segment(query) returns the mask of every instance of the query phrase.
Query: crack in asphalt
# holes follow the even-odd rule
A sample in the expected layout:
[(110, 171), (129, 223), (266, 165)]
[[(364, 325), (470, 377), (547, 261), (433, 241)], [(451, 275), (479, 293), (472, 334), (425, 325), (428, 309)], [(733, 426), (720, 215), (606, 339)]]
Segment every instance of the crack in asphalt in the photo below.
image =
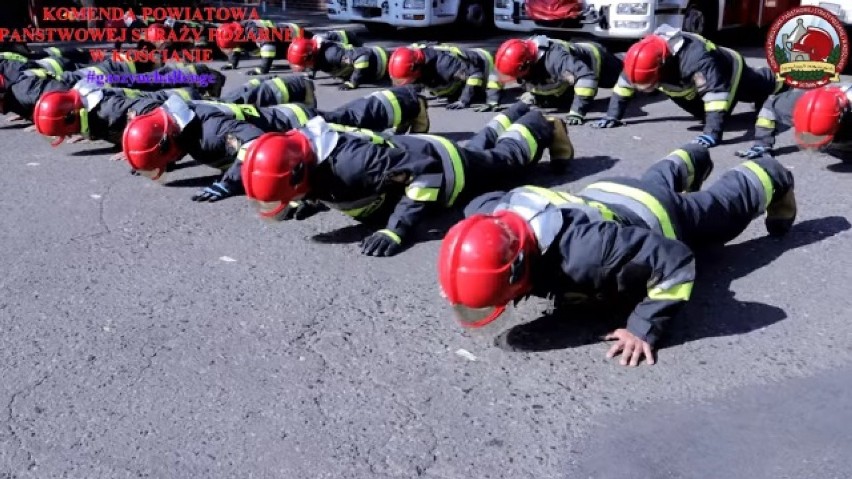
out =
[(14, 415), (14, 404), (18, 397), (31, 392), (42, 385), (50, 376), (50, 374), (46, 374), (35, 382), (14, 392), (11, 396), (6, 407), (6, 417), (5, 421), (12, 441), (17, 444), (18, 449), (24, 452), (27, 457), (26, 462), (27, 471), (31, 471), (36, 468), (37, 464), (31, 451), (26, 448), (23, 439), (18, 434), (14, 427), (15, 423), (13, 419)]

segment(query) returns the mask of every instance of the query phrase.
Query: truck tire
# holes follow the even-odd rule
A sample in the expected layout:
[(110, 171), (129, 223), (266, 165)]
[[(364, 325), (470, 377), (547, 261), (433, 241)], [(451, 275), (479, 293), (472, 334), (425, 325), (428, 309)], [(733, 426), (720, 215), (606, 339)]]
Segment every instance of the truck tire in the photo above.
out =
[(717, 33), (718, 17), (718, 6), (709, 2), (701, 2), (694, 0), (689, 4), (684, 12), (683, 24), (682, 29), (685, 31), (697, 34), (707, 38), (712, 38)]
[(481, 32), (489, 30), (493, 27), (493, 2), (485, 0), (463, 0), (459, 7), (460, 11), (457, 20), (458, 27), (463, 27), (470, 28), (474, 31)]

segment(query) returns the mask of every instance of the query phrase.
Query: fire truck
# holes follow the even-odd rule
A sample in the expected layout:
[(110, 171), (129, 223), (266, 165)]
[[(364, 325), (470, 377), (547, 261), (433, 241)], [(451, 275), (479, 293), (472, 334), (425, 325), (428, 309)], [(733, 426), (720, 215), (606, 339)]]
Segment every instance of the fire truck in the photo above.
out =
[(386, 33), (400, 27), (426, 27), (455, 24), (467, 28), (483, 28), (491, 25), (494, 8), (493, 0), (327, 0), (328, 18), (335, 21), (363, 24), (372, 33)]
[(638, 39), (655, 30), (659, 25), (666, 24), (705, 36), (712, 36), (720, 30), (734, 27), (767, 26), (788, 9), (799, 6), (800, 0), (611, 0), (495, 0), (494, 16), (495, 26), (499, 29), (522, 32), (545, 31), (557, 31), (588, 34), (603, 39)]

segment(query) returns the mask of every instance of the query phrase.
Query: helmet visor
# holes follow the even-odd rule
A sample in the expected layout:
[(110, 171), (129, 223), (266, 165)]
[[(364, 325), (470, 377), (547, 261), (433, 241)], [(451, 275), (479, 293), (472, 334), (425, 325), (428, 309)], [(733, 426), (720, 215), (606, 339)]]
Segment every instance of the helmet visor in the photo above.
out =
[(795, 137), (797, 142), (802, 148), (809, 149), (817, 149), (828, 145), (833, 139), (834, 135), (819, 135), (806, 132), (796, 132)]
[(498, 71), (497, 73), (498, 77), (498, 81), (503, 84), (512, 83), (516, 83), (517, 81), (517, 77), (503, 73)]
[(414, 82), (416, 78), (412, 77), (408, 77), (410, 78), (392, 78), (392, 82), (394, 86), (401, 86), (410, 84)]
[(164, 183), (166, 175), (165, 169), (141, 170), (136, 170), (139, 175), (150, 179), (159, 183)]
[(269, 202), (253, 200), (258, 212), (260, 218), (265, 221), (272, 222), (282, 221), (284, 212), (289, 204), (279, 201)]
[(470, 308), (459, 305), (454, 305), (453, 308), (456, 320), (462, 325), (467, 333), (473, 338), (491, 345), (501, 334), (519, 324), (518, 315), (514, 314), (512, 306), (505, 305), (482, 308)]
[(646, 93), (651, 92), (657, 89), (659, 85), (658, 83), (648, 83), (646, 84), (634, 84), (635, 89), (638, 91)]

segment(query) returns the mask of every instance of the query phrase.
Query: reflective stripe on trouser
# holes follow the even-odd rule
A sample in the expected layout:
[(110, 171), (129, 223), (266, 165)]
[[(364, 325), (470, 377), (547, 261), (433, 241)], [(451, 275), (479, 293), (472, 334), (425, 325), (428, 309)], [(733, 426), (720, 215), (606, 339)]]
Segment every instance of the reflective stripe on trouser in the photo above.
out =
[(678, 239), (675, 227), (670, 214), (658, 199), (642, 189), (613, 182), (599, 182), (589, 185), (580, 193), (583, 198), (599, 202), (611, 206), (618, 205), (634, 213), (652, 230), (662, 234), (666, 237), (672, 239)]
[(726, 172), (716, 181), (699, 192), (673, 196), (679, 214), (678, 225), (681, 229), (682, 238), (688, 245), (720, 245), (732, 240), (744, 231), (751, 221), (765, 212), (767, 205), (771, 203), (773, 196), (785, 193), (792, 184), (792, 175), (775, 158), (763, 157), (756, 160), (746, 162), (737, 167)]
[(383, 48), (379, 47), (372, 47), (372, 50), (376, 53), (377, 61), (377, 74), (376, 81), (381, 80), (385, 77), (387, 73), (387, 69), (388, 59), (387, 52)]
[(40, 65), (52, 76), (57, 77), (61, 76), (64, 71), (61, 65), (56, 59), (52, 58), (45, 58), (35, 62)]
[(465, 82), (458, 81), (453, 84), (430, 88), (430, 93), (435, 96), (440, 97), (448, 97), (452, 96), (460, 90), (463, 86)]
[(705, 178), (712, 169), (713, 165), (708, 150), (704, 148), (700, 148), (688, 145), (674, 151), (650, 167), (642, 177), (642, 181), (653, 183), (678, 193), (697, 190)]
[(594, 221), (614, 221), (616, 217), (614, 213), (607, 207), (601, 203), (593, 201), (589, 201), (566, 192), (551, 190), (543, 187), (527, 185), (522, 188), (545, 199), (559, 208), (580, 210)]
[(250, 105), (232, 104), (210, 101), (199, 101), (196, 103), (212, 106), (227, 114), (234, 116), (234, 118), (241, 121), (245, 121), (246, 116), (256, 117), (260, 116), (256, 107)]
[(322, 203), (331, 208), (340, 211), (345, 214), (356, 219), (363, 219), (369, 216), (381, 208), (386, 198), (385, 194), (381, 194), (368, 197), (363, 199), (346, 202), (337, 202), (323, 201)]
[(521, 102), (517, 102), (511, 106), (502, 113), (495, 115), (482, 129), (469, 139), (466, 145), (467, 148), (482, 149), (492, 148), (498, 137), (504, 133), (513, 123), (525, 115), (531, 109), (529, 105)]
[(16, 62), (21, 63), (25, 63), (29, 60), (24, 56), (16, 53), (8, 52), (0, 52), (0, 60), (4, 60)]
[[(433, 188), (443, 189), (442, 199), (444, 204), (448, 206), (453, 206), (456, 200), (461, 193), (465, 186), (466, 180), (466, 173), (460, 152), (456, 145), (449, 140), (440, 136), (424, 134), (407, 135), (407, 136), (424, 139), (432, 143), (439, 155), (443, 165), (443, 173), (442, 178), (436, 178), (437, 185), (429, 185)], [(443, 188), (441, 188), (440, 180), (443, 180)], [(408, 190), (406, 194), (410, 197)]]
[(758, 114), (758, 118), (756, 122), (756, 126), (762, 128), (773, 130), (775, 129), (775, 125), (776, 117), (774, 110), (765, 106), (761, 108)]
[(734, 63), (731, 81), (731, 87), (728, 92), (710, 93), (703, 95), (705, 112), (727, 111), (731, 110), (736, 100), (740, 81), (742, 77), (744, 65), (743, 57), (737, 52), (723, 47), (719, 49), (730, 56)]
[(301, 106), (294, 104), (284, 104), (282, 105), (276, 105), (271, 108), (280, 112), (286, 117), (287, 117), (290, 123), (294, 128), (297, 126), (304, 126), (311, 117)]
[(329, 127), (335, 131), (344, 132), (368, 139), (370, 141), (375, 144), (382, 145), (386, 145), (390, 147), (394, 147), (393, 143), (375, 132), (368, 129), (353, 126), (331, 123), (329, 123)]
[(496, 140), (496, 146), (505, 141), (514, 141), (521, 145), (526, 154), (525, 164), (529, 164), (537, 162), (540, 158), (545, 146), (550, 145), (553, 139), (553, 131), (552, 127), (540, 111), (534, 110), (526, 113), (518, 119), (513, 122)]
[(568, 91), (571, 86), (568, 82), (559, 83), (550, 85), (533, 85), (529, 91), (535, 95), (540, 96), (554, 96), (556, 97), (564, 95)]
[(498, 74), (494, 65), (494, 59), (490, 52), (480, 48), (472, 48), (470, 51), (479, 56), (486, 66), (487, 68), (485, 74), (487, 80), (486, 87), (487, 89), (498, 90), (502, 90), (502, 83), (500, 83)]
[(370, 96), (378, 99), (384, 107), (388, 118), (390, 121), (388, 127), (397, 128), (402, 121), (402, 110), (399, 101), (393, 92), (388, 90), (382, 90), (371, 94)]
[(260, 51), (260, 58), (275, 58), (277, 53), (276, 45), (271, 43), (267, 43), (262, 45)]
[(290, 91), (285, 81), (281, 77), (276, 77), (265, 82), (273, 89), (274, 95), (277, 100), (279, 104), (289, 103), (291, 99)]

